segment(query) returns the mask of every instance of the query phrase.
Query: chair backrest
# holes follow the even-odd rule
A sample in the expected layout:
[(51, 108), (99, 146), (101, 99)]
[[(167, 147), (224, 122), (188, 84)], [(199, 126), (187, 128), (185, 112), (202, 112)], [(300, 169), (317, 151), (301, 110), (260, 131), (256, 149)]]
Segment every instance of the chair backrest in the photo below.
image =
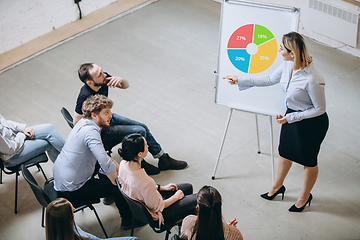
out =
[(72, 128), (74, 127), (73, 122), (73, 118), (66, 108), (62, 107), (61, 112), (64, 118), (70, 127)]
[(39, 203), (44, 207), (45, 207), (52, 201), (48, 195), (44, 190), (44, 189), (39, 186), (33, 176), (27, 168), (23, 165), (22, 164), (21, 169), (22, 173), (25, 180), (27, 181), (36, 197)]
[(118, 180), (119, 179), (115, 179), (117, 185), (119, 189), (119, 190), (128, 204), (131, 211), (133, 215), (137, 219), (142, 222), (145, 222), (149, 224), (152, 228), (157, 228), (158, 230), (158, 222), (153, 220), (152, 216), (150, 214), (146, 208), (138, 201), (133, 199), (128, 196), (121, 190), (121, 186)]

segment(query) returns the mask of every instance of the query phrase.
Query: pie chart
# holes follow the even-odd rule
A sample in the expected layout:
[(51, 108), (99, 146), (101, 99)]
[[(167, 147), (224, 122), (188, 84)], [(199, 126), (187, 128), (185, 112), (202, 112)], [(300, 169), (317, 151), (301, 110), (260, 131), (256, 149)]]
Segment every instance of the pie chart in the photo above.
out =
[(236, 68), (242, 72), (252, 74), (260, 73), (264, 71), (270, 67), (274, 62), (277, 56), (277, 43), (275, 38), (271, 31), (265, 27), (257, 24), (248, 24), (242, 26), (233, 32), (233, 33), (229, 39), (227, 47), (227, 51), (229, 59), (235, 68)]

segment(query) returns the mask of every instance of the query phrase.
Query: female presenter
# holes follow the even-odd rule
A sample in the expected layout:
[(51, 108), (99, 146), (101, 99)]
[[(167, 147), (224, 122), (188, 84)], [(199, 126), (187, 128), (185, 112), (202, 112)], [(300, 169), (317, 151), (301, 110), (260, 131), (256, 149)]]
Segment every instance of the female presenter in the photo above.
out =
[(283, 36), (279, 51), (283, 57), (284, 61), (281, 66), (268, 76), (254, 77), (245, 77), (238, 79), (238, 76), (230, 75), (225, 77), (231, 85), (238, 84), (240, 90), (255, 86), (268, 86), (280, 83), (286, 94), (286, 102), (287, 110), (285, 116), (277, 115), (276, 119), (278, 123), (282, 124), (280, 138), (278, 167), (274, 182), (269, 192), (261, 195), (263, 199), (271, 200), (281, 193), (283, 199), (286, 188), (283, 184), (285, 178), (292, 165), (292, 161), (304, 166), (304, 183), (302, 191), (296, 202), (289, 210), (291, 212), (300, 212), (304, 210), (305, 206), (309, 203), (309, 207), (313, 197), (311, 191), (317, 179), (318, 173), (318, 167), (317, 158), (321, 144), (328, 130), (329, 122), (326, 112), (326, 105), (324, 88), (325, 84), (324, 80), (312, 62), (312, 58), (308, 53), (303, 37), (299, 34), (295, 32), (291, 32)]

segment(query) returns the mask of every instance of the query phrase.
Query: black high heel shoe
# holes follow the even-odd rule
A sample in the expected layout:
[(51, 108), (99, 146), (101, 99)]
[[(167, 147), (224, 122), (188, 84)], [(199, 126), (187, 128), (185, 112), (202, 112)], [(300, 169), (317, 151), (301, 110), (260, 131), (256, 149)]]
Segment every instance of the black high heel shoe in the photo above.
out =
[(312, 198), (313, 198), (311, 192), (310, 195), (307, 201), (304, 205), (305, 206), (303, 206), (299, 208), (296, 207), (295, 204), (289, 208), (289, 211), (292, 212), (302, 212), (307, 204), (308, 203), (309, 203), (309, 207), (310, 206)]
[(277, 195), (281, 193), (282, 195), (282, 201), (284, 198), (284, 194), (286, 190), (285, 186), (283, 185), (278, 191), (271, 196), (268, 195), (269, 192), (265, 193), (266, 194), (261, 194), (260, 196), (265, 199), (269, 200), (273, 200)]

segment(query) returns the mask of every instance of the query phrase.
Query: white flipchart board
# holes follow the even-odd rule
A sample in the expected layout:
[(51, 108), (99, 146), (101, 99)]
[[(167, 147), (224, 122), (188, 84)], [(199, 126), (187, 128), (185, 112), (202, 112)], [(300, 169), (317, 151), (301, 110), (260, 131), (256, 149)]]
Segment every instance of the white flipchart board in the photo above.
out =
[[(231, 85), (222, 77), (232, 74), (239, 76), (249, 75), (253, 76), (262, 75), (267, 75), (273, 72), (283, 61), (282, 57), (278, 50), (283, 35), (287, 33), (298, 29), (299, 13), (294, 7), (288, 7), (236, 0), (222, 1), (221, 23), (220, 28), (219, 49), (216, 84), (215, 103), (223, 105), (239, 110), (268, 115), (285, 114), (285, 95), (279, 84), (266, 87), (255, 87), (240, 91), (237, 86)], [(241, 48), (247, 45), (247, 49), (235, 49), (239, 46)]]

